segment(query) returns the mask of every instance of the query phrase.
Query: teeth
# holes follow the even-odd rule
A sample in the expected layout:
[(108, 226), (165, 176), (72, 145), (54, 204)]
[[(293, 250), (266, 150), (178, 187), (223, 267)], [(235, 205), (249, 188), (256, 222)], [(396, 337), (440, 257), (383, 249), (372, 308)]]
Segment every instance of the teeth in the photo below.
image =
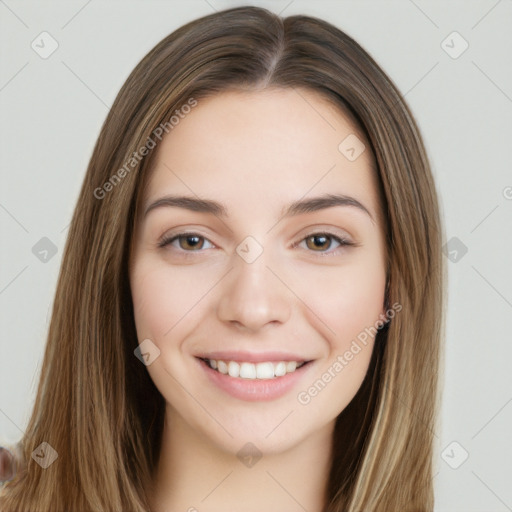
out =
[[(287, 363), (283, 362), (278, 362), (274, 370), (275, 376), (282, 376), (286, 374), (288, 366)], [(295, 369), (296, 363), (293, 368), (290, 372), (290, 373), (294, 371)]]
[(228, 365), (228, 374), (232, 377), (239, 377), (240, 371), (240, 365), (236, 362), (231, 361)]
[(297, 363), (295, 361), (291, 361), (286, 363), (286, 372), (289, 373), (295, 371), (296, 367), (297, 367)]
[(223, 374), (233, 377), (238, 377), (246, 379), (270, 379), (286, 375), (287, 373), (291, 373), (302, 366), (305, 362), (288, 361), (270, 362), (264, 362), (255, 364), (247, 362), (243, 362), (239, 363), (234, 361), (226, 361), (210, 359), (206, 360), (211, 368)]
[(274, 364), (270, 362), (265, 362), (267, 363), (260, 363), (256, 365), (251, 365), (256, 367), (256, 372), (258, 380), (259, 379), (269, 379), (274, 377)]
[(239, 376), (242, 378), (251, 379), (255, 379), (257, 376), (257, 369), (255, 365), (250, 363), (242, 363), (240, 366)]
[(212, 368), (215, 369), (215, 368), (212, 364), (212, 362), (217, 365), (217, 368), (220, 373), (224, 374), (228, 374), (228, 365), (223, 361), (219, 361), (217, 362), (213, 360), (209, 360), (209, 363)]

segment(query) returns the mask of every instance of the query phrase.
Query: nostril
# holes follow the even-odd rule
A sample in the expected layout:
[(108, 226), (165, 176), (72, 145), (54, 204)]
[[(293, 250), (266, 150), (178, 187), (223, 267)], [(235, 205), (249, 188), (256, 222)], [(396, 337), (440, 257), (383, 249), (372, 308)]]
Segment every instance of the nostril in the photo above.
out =
[(16, 471), (16, 464), (15, 459), (11, 452), (5, 447), (0, 447), (0, 483), (9, 481), (13, 479), (15, 475)]

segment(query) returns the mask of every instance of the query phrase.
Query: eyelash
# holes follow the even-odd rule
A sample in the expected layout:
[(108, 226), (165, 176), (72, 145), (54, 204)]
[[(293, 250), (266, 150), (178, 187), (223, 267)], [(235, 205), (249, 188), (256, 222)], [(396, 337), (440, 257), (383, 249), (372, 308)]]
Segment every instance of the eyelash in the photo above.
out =
[[(345, 238), (341, 237), (329, 232), (322, 232), (313, 232), (307, 235), (297, 243), (293, 243), (293, 247), (297, 247), (302, 242), (313, 236), (325, 236), (330, 238), (339, 243), (341, 245), (337, 249), (346, 246), (355, 246), (356, 244)], [(158, 246), (159, 248), (163, 248), (178, 239), (189, 236), (195, 236), (207, 240), (211, 243), (206, 237), (194, 232), (183, 232), (169, 236), (165, 236), (159, 241)], [(336, 250), (328, 252), (326, 251), (309, 251), (313, 253), (318, 253), (319, 257), (331, 256)], [(186, 257), (192, 256), (193, 253), (198, 252), (203, 252), (203, 250), (189, 251), (178, 249)]]

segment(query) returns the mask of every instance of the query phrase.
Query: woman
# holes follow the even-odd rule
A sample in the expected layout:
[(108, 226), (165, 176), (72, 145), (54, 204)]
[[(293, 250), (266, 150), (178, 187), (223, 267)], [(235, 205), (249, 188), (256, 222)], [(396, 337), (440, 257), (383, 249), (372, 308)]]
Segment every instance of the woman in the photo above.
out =
[(36, 402), (20, 447), (19, 468), (0, 493), (0, 510), (217, 511), (304, 510), (324, 512), (433, 510), (432, 453), (438, 394), (438, 372), (443, 325), (444, 277), (441, 253), (442, 232), (435, 186), (416, 123), (396, 87), (366, 52), (347, 35), (324, 21), (300, 15), (282, 19), (261, 8), (247, 7), (218, 12), (187, 24), (163, 40), (139, 63), (122, 88), (101, 131), (76, 206), (63, 259)]

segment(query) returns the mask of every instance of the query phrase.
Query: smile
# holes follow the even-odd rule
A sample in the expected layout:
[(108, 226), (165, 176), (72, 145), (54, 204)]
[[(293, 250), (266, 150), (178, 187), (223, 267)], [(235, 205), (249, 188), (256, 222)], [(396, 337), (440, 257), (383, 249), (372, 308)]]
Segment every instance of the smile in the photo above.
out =
[(229, 361), (210, 359), (202, 359), (214, 370), (220, 373), (234, 378), (266, 380), (284, 376), (287, 374), (292, 373), (305, 364), (305, 361), (290, 361), (262, 362), (258, 363)]
[(198, 364), (198, 369), (206, 378), (206, 383), (216, 389), (233, 397), (245, 401), (269, 401), (276, 400), (287, 394), (293, 394), (293, 390), (299, 387), (306, 374), (312, 372), (316, 366), (315, 360), (306, 359), (297, 354), (282, 352), (271, 352), (259, 353), (240, 351), (230, 351), (226, 350), (205, 354), (198, 354), (194, 358)]

